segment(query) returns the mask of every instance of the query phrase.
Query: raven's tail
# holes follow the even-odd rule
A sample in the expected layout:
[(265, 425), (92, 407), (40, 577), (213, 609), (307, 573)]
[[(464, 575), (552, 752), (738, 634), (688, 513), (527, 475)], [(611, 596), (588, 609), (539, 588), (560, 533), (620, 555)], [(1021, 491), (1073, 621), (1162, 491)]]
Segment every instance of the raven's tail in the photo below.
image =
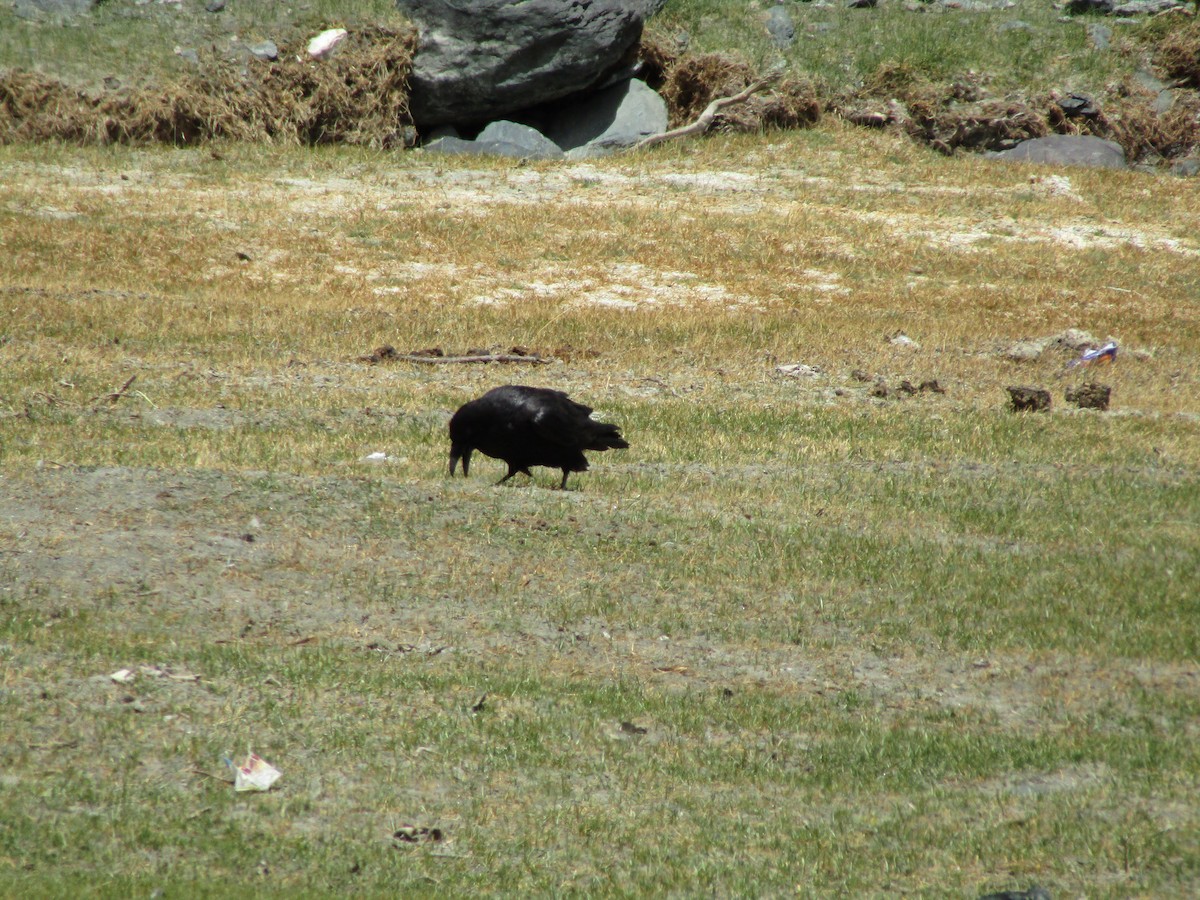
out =
[(629, 447), (628, 442), (622, 437), (618, 426), (606, 423), (594, 423), (585, 449), (600, 451), (611, 449), (624, 449)]

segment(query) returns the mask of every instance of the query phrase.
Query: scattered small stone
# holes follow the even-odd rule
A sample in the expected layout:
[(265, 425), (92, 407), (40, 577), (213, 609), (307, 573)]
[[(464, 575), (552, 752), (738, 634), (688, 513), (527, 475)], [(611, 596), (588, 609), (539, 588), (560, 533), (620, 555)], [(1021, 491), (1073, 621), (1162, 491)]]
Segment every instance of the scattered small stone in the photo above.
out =
[(786, 7), (781, 4), (771, 8), (768, 13), (766, 28), (775, 45), (781, 49), (785, 49), (793, 44), (795, 40), (795, 26), (791, 16)]
[(1109, 386), (1093, 382), (1084, 384), (1074, 389), (1068, 389), (1065, 393), (1065, 400), (1080, 408), (1094, 409), (1105, 411), (1109, 408), (1111, 390)]
[(620, 731), (624, 734), (639, 736), (647, 734), (647, 728), (640, 726), (628, 721), (623, 721), (620, 726)]
[(945, 394), (946, 392), (945, 388), (941, 386), (936, 379), (929, 379), (921, 382), (918, 388), (920, 392), (930, 392), (940, 394)]
[(872, 387), (869, 392), (870, 396), (882, 399), (886, 398), (890, 395), (890, 391), (885, 382), (880, 378)]
[(918, 388), (912, 384), (911, 380), (905, 379), (900, 382), (899, 389), (900, 391), (908, 395), (912, 395), (918, 393)]
[(1049, 392), (1040, 388), (1024, 386), (1010, 386), (1006, 389), (1010, 395), (1011, 409), (1016, 412), (1027, 411), (1048, 411), (1051, 407), (1051, 396)]
[(888, 338), (889, 344), (900, 347), (904, 347), (916, 350), (920, 349), (920, 344), (902, 332), (898, 332)]
[(805, 377), (815, 377), (823, 374), (822, 369), (817, 366), (797, 363), (795, 364), (787, 364), (776, 367), (776, 372), (784, 376), (800, 378)]
[(1108, 49), (1113, 34), (1112, 29), (1106, 26), (1095, 23), (1091, 23), (1086, 26), (1087, 33), (1092, 45), (1096, 50), (1101, 51)]
[(863, 383), (870, 382), (874, 380), (872, 376), (864, 370), (855, 368), (850, 374), (852, 378), (857, 381)]
[(221, 11), (225, 8), (226, 4), (225, 0), (209, 0), (205, 6), (206, 11), (210, 13), (216, 13)]
[(1051, 895), (1042, 887), (1035, 885), (1025, 891), (1003, 891), (986, 894), (981, 896), (978, 900), (1051, 900)]
[(1079, 94), (1072, 94), (1062, 99), (1058, 100), (1057, 104), (1068, 118), (1094, 118), (1098, 115), (1098, 111), (1090, 99)]
[(1175, 161), (1171, 166), (1171, 174), (1180, 177), (1194, 177), (1200, 174), (1200, 159), (1194, 158), (1189, 158)]
[(279, 51), (277, 45), (272, 41), (269, 40), (248, 46), (247, 49), (255, 58), (265, 61), (273, 61), (277, 59)]

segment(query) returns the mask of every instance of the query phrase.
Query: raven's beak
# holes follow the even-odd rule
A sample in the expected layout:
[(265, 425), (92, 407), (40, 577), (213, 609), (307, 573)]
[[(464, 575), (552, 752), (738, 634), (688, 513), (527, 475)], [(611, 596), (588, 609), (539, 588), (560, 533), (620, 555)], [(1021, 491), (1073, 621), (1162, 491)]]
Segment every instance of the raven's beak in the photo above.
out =
[(449, 473), (452, 478), (456, 467), (461, 457), (463, 476), (467, 478), (469, 471), (469, 464), (473, 448), (459, 444), (452, 444), (450, 452), (449, 463)]

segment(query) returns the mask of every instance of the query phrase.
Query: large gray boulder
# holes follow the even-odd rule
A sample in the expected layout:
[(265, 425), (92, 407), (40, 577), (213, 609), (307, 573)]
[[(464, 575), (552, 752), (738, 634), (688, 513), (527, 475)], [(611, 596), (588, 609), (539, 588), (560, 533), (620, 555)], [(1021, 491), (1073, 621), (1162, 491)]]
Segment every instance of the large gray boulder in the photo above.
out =
[(990, 155), (994, 158), (1010, 161), (1065, 166), (1076, 166), (1121, 169), (1127, 168), (1124, 151), (1117, 143), (1092, 136), (1052, 135), (1025, 141), (1010, 149)]
[(422, 129), (447, 123), (495, 120), (515, 111), (562, 98), (592, 86), (621, 64), (640, 39), (646, 3), (621, 0), (397, 0), (397, 7), (418, 26), (419, 43), (410, 80), (410, 111), (415, 124)]
[(647, 137), (665, 132), (668, 124), (668, 110), (662, 97), (638, 79), (628, 79), (590, 95), (561, 112), (545, 129), (546, 135), (573, 159), (601, 156), (635, 144)]

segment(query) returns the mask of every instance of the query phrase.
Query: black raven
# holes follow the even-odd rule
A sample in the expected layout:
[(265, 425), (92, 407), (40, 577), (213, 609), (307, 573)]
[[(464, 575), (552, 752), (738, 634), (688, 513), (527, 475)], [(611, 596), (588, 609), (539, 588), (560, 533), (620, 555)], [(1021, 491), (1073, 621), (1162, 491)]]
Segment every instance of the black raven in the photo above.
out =
[(459, 408), (449, 422), (450, 448), (449, 469), (451, 477), (461, 457), (464, 477), (468, 475), (470, 458), (474, 450), (507, 463), (509, 472), (496, 484), (503, 483), (519, 472), (530, 475), (529, 467), (536, 465), (562, 469), (563, 475), (560, 487), (565, 489), (569, 472), (584, 472), (589, 468), (583, 450), (604, 450), (629, 447), (617, 426), (596, 421), (591, 418), (592, 409), (572, 400), (563, 391), (518, 385), (504, 385), (493, 389)]

